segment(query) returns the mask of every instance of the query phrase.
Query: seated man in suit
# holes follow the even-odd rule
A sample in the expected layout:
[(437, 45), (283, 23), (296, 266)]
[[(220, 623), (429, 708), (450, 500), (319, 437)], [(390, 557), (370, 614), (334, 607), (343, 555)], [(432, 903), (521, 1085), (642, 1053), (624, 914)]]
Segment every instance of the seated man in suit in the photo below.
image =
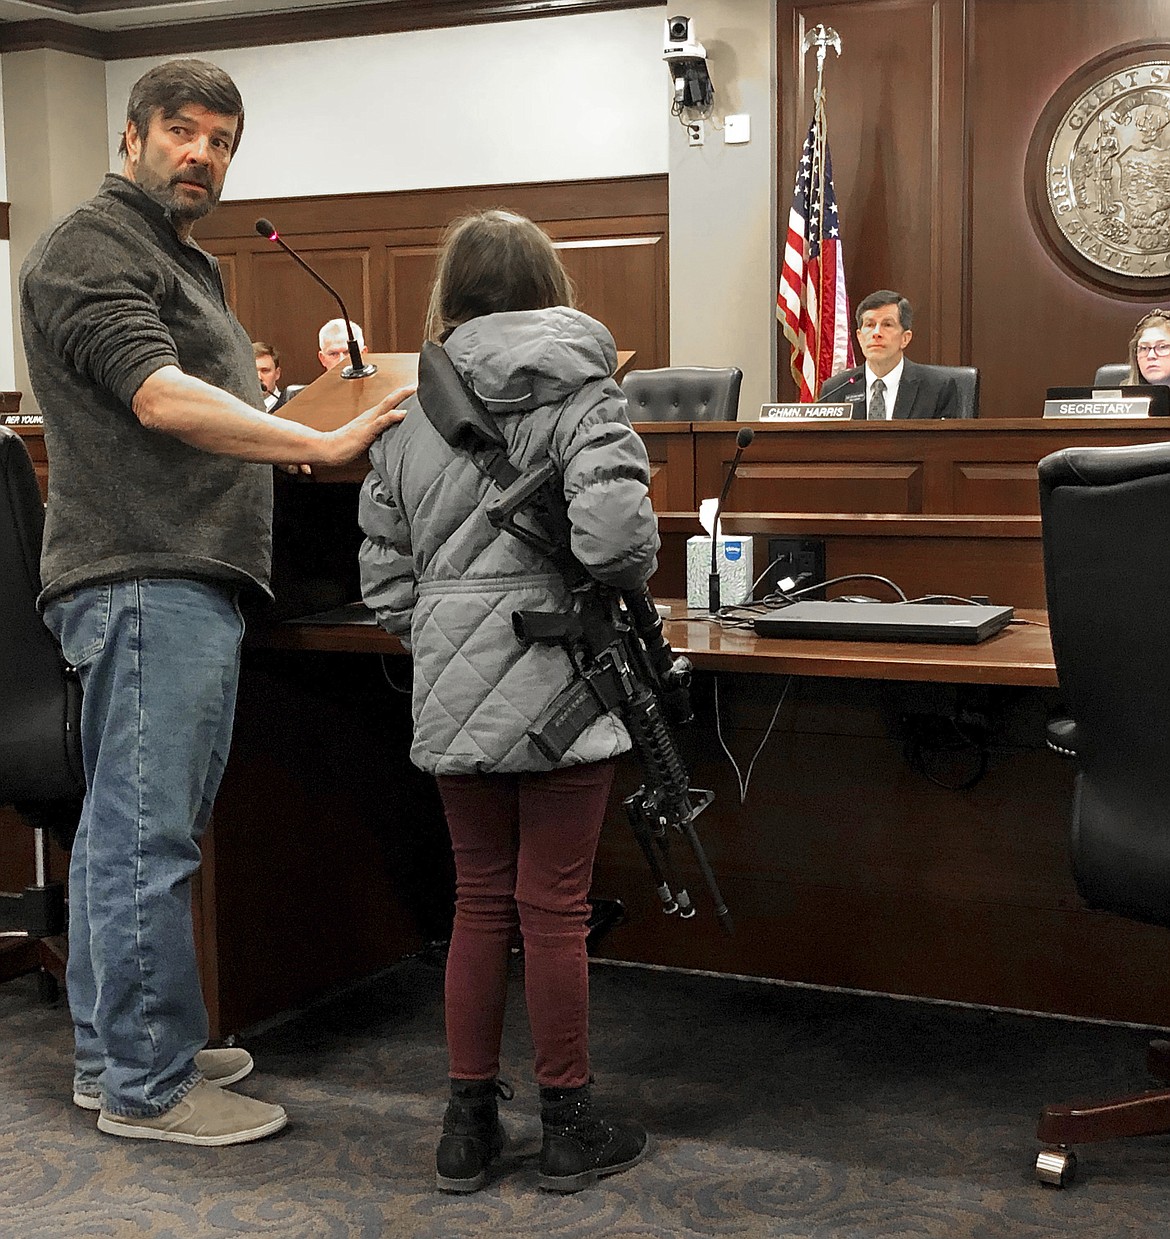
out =
[(279, 353), (273, 346), (263, 341), (253, 341), (252, 345), (258, 378), (264, 396), (266, 413), (280, 409), (289, 397), (280, 387), (281, 374)]
[(914, 363), (903, 356), (912, 336), (912, 307), (906, 298), (891, 290), (878, 290), (865, 298), (856, 309), (857, 335), (866, 364), (840, 373), (826, 380), (819, 397), (820, 402), (853, 403), (855, 419), (883, 420), (913, 418), (954, 418), (960, 416), (960, 398), (954, 379), (938, 372), (934, 367)]
[[(319, 332), (319, 359), (323, 368), (327, 371), (342, 363), (350, 364), (346, 319), (336, 318), (324, 323)], [(367, 351), (362, 329), (357, 323), (350, 320), (349, 326), (362, 354)]]

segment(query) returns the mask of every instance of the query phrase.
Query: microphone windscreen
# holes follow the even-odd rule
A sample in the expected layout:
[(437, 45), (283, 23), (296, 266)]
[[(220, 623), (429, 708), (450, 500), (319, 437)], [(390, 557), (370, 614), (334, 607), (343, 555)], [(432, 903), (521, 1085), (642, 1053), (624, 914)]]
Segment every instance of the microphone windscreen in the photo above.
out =
[(270, 240), (274, 238), (277, 234), (277, 230), (274, 224), (266, 218), (261, 218), (256, 221), (255, 226), (257, 232), (262, 236)]
[(750, 445), (754, 438), (754, 431), (749, 426), (745, 426), (738, 431), (736, 443), (738, 448), (743, 449)]

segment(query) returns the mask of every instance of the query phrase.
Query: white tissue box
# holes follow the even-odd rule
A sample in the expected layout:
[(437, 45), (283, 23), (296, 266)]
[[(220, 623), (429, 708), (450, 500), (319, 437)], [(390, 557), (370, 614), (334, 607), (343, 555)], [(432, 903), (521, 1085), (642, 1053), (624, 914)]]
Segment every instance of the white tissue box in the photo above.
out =
[[(720, 601), (722, 606), (735, 605), (750, 600), (754, 574), (753, 539), (749, 537), (733, 537), (722, 535), (718, 538), (716, 565), (720, 580)], [(694, 536), (687, 540), (687, 603), (689, 608), (706, 610), (709, 604), (708, 587), (711, 564), (711, 538), (704, 536)]]

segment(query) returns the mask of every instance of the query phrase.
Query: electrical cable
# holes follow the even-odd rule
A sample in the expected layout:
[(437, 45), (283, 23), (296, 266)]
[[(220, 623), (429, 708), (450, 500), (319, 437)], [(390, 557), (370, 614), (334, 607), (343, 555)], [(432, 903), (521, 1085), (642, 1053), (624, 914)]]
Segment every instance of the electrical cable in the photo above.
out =
[(746, 776), (742, 775), (740, 768), (723, 738), (719, 700), (719, 685), (718, 676), (713, 677), (714, 689), (714, 697), (717, 737), (721, 747), (735, 771), (739, 787), (740, 803), (744, 804), (755, 764), (771, 734), (781, 708), (794, 678), (791, 674), (786, 680), (770, 721), (760, 742), (749, 763)]
[[(776, 590), (760, 600), (721, 607), (718, 613), (701, 618), (708, 618), (724, 628), (737, 629), (749, 628), (756, 616), (763, 614), (779, 605), (786, 605), (797, 600), (804, 595), (822, 590), (830, 586), (856, 580), (875, 581), (886, 585), (898, 595), (898, 601), (904, 603), (909, 601), (904, 591), (891, 579), (875, 574), (855, 573), (843, 575), (790, 591)], [(763, 577), (762, 575), (752, 586), (753, 591)], [(779, 561), (775, 561), (765, 571), (764, 575)], [(801, 577), (807, 577), (809, 573), (802, 573)]]
[(392, 690), (400, 694), (408, 696), (412, 694), (412, 684), (408, 683), (405, 687), (397, 684), (391, 676), (387, 664), (387, 655), (383, 654), (378, 657), (383, 677), (386, 682)]

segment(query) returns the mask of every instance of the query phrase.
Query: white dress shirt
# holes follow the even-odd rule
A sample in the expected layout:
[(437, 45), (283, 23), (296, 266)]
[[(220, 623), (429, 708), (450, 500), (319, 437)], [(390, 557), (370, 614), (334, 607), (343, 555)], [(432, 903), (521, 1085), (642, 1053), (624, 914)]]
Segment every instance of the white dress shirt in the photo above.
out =
[(271, 411), (275, 404), (279, 401), (281, 394), (281, 389), (276, 389), (271, 393), (265, 395), (265, 411)]
[[(889, 373), (881, 377), (885, 387), (884, 394), (887, 421), (892, 419), (900, 383), (904, 367), (904, 356)], [(872, 372), (867, 362), (865, 367), (867, 416), (873, 392), (873, 384), (878, 377)]]

